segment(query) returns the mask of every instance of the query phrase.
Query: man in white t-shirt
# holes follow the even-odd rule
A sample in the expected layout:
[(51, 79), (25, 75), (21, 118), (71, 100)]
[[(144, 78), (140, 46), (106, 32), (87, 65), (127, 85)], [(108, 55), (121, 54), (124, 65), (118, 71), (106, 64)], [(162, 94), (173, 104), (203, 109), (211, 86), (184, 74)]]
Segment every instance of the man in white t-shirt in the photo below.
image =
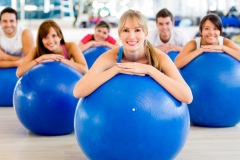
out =
[(0, 16), (0, 26), (1, 24), (0, 31), (0, 68), (17, 67), (21, 62), (22, 58), (28, 54), (34, 47), (34, 42), (32, 34), (32, 32), (28, 29), (23, 28), (18, 22), (18, 16), (16, 10), (10, 7), (6, 7), (1, 11)]
[(174, 26), (174, 20), (173, 16), (171, 12), (165, 8), (162, 8), (156, 15), (156, 22), (157, 28), (149, 32), (148, 39), (152, 45), (166, 53), (170, 52), (171, 51), (175, 51), (180, 52), (185, 44), (189, 41), (190, 41), (190, 37), (186, 34), (184, 33), (180, 30), (175, 27)]

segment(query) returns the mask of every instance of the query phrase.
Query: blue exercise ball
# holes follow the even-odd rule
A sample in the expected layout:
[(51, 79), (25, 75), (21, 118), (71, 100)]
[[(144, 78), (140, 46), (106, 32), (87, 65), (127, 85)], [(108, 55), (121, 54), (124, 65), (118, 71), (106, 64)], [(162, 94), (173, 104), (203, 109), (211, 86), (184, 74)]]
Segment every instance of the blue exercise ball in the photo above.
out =
[(171, 58), (171, 60), (173, 61), (173, 63), (176, 57), (179, 53), (180, 52), (175, 51), (171, 51), (166, 54)]
[(17, 83), (14, 91), (13, 100), (13, 104), (18, 117), (20, 121), (27, 129), (36, 134), (43, 135), (62, 135), (72, 133), (74, 129), (74, 115), (75, 111), (78, 101), (78, 99), (73, 96), (73, 89), (78, 80), (83, 76), (76, 70), (67, 65), (60, 62), (46, 62), (36, 66), (31, 69), (21, 77)]
[(99, 46), (95, 47), (92, 47), (84, 51), (83, 53), (86, 60), (89, 68), (91, 68), (91, 67), (98, 57), (105, 52), (109, 50), (110, 50), (110, 48), (103, 46)]
[(191, 88), (193, 93), (194, 98), (192, 103), (187, 106), (189, 106), (190, 118), (192, 124), (201, 126), (212, 127), (227, 127), (236, 125), (240, 120), (240, 108), (239, 104), (240, 86), (240, 65), (239, 61), (235, 59), (226, 53), (211, 52), (209, 53), (204, 53), (197, 57), (191, 62), (183, 68), (181, 69), (181, 73), (184, 78)]
[(190, 123), (189, 113), (186, 105), (180, 102), (173, 97), (155, 81), (151, 78), (147, 76), (136, 76), (119, 74), (108, 81), (90, 95), (80, 100), (77, 106), (75, 117), (75, 133), (78, 142), (82, 150), (90, 160), (105, 160), (109, 159), (120, 160), (130, 160), (134, 159), (138, 160), (161, 159), (173, 159), (180, 151), (184, 145), (188, 135)]
[(16, 76), (16, 67), (12, 67), (14, 68), (1, 68), (0, 71), (0, 107), (12, 107), (13, 105), (13, 96), (14, 88), (18, 80), (18, 78)]

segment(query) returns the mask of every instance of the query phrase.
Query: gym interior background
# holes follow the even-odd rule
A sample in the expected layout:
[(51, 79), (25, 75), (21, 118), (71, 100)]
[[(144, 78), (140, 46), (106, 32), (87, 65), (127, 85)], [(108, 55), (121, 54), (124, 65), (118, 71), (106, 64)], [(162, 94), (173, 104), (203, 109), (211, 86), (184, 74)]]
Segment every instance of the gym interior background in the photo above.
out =
[[(36, 29), (43, 19), (54, 19), (60, 23), (63, 27), (67, 28), (71, 27), (78, 28), (93, 28), (95, 24), (101, 20), (107, 20), (113, 27), (117, 27), (119, 18), (124, 11), (130, 8), (142, 11), (144, 15), (148, 18), (150, 25), (155, 23), (155, 14), (162, 8), (168, 8), (173, 13), (175, 20), (175, 26), (183, 27), (185, 29), (186, 27), (191, 28), (191, 37), (198, 35), (198, 28), (197, 28), (202, 17), (211, 12), (218, 14), (222, 20), (224, 28), (224, 36), (233, 40), (237, 43), (240, 43), (240, 39), (238, 38), (239, 32), (239, 22), (240, 0), (164, 0), (2, 0), (0, 3), (0, 12), (5, 6), (10, 6), (14, 8), (18, 11), (20, 21), (27, 27)], [(67, 21), (70, 23), (65, 23)]]
[[(218, 14), (221, 18), (223, 22), (225, 36), (230, 38), (240, 45), (239, 17), (240, 11), (240, 0), (0, 0), (0, 12), (5, 6), (10, 6), (18, 10), (20, 22), (32, 29), (34, 37), (35, 36), (39, 25), (44, 19), (53, 19), (59, 23), (62, 29), (66, 41), (75, 41), (77, 44), (81, 38), (88, 32), (93, 32), (93, 27), (99, 20), (104, 19), (111, 23), (113, 27), (110, 33), (117, 38), (117, 32), (118, 20), (121, 14), (126, 10), (130, 8), (140, 10), (148, 18), (150, 26), (155, 27), (155, 23), (154, 18), (156, 13), (163, 8), (167, 8), (175, 15), (175, 26), (184, 30), (193, 37), (198, 34), (198, 25), (202, 17), (211, 12)], [(88, 160), (77, 144), (76, 137), (72, 134), (61, 136), (38, 136), (27, 131), (20, 123), (16, 116), (15, 111), (11, 108), (1, 107), (0, 114), (0, 160), (40, 160), (44, 159), (57, 160)], [(237, 126), (224, 128), (208, 128), (192, 126), (186, 144), (175, 160), (209, 160), (213, 159), (224, 160), (239, 160), (240, 154), (240, 123)]]

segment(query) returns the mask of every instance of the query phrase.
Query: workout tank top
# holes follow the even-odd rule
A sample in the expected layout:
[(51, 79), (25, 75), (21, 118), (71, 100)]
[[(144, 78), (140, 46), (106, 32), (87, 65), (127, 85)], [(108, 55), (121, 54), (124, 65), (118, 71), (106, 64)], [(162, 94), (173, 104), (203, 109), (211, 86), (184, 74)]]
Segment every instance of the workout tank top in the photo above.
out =
[(69, 58), (64, 44), (62, 44), (63, 54), (64, 52), (64, 57), (69, 60)]
[(118, 56), (117, 63), (120, 63), (122, 59), (123, 51), (123, 47), (121, 46), (118, 52)]
[[(123, 51), (123, 46), (122, 46), (119, 48), (118, 55), (117, 63), (120, 63), (122, 59)], [(154, 62), (152, 60), (152, 66), (154, 66)]]
[(0, 26), (0, 47), (4, 53), (5, 52), (7, 54), (14, 56), (18, 56), (22, 57), (23, 56), (22, 49), (22, 34), (24, 30), (24, 29), (19, 23), (17, 26), (17, 30), (15, 36), (11, 38), (6, 37), (2, 28)]
[[(201, 44), (200, 45), (201, 41), (201, 37), (196, 37), (198, 38), (195, 38), (196, 45), (196, 49), (199, 49)], [(220, 36), (219, 35), (218, 40), (219, 45), (223, 45), (223, 43), (224, 37)]]

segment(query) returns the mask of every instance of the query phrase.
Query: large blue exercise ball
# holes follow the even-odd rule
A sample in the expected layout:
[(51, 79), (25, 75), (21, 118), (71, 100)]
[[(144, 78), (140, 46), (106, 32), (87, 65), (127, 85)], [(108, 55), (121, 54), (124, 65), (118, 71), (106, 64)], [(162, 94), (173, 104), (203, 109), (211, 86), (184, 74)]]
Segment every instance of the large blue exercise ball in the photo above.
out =
[(224, 127), (233, 126), (237, 124), (240, 120), (240, 103), (239, 99), (240, 91), (240, 65), (239, 61), (225, 53), (211, 52), (209, 53), (204, 53), (196, 58), (191, 62), (183, 68), (181, 69), (181, 73), (184, 78), (191, 88), (193, 93), (194, 98), (192, 103), (188, 105), (190, 113), (190, 118), (191, 122), (195, 125), (210, 127)]
[(176, 57), (179, 53), (178, 51), (171, 51), (166, 54), (171, 58), (171, 60), (173, 61), (173, 63)]
[(103, 46), (99, 46), (95, 47), (92, 47), (84, 51), (83, 53), (88, 65), (88, 68), (92, 68), (91, 67), (98, 57), (105, 52), (109, 50), (110, 50), (110, 48)]
[(14, 88), (18, 80), (18, 78), (16, 76), (16, 67), (11, 67), (13, 68), (1, 68), (0, 71), (0, 107), (12, 107), (13, 105), (13, 96)]
[(77, 106), (75, 117), (75, 133), (78, 142), (82, 150), (90, 160), (105, 160), (109, 159), (120, 160), (141, 160), (147, 160), (154, 159), (158, 160), (163, 159), (173, 159), (180, 151), (184, 145), (188, 135), (190, 123), (189, 114), (186, 104), (181, 103), (173, 97), (155, 81), (151, 78), (147, 76), (141, 77), (143, 76), (123, 75), (121, 74), (114, 77), (105, 83), (90, 95), (80, 100)]
[(77, 82), (82, 76), (79, 72), (71, 67), (60, 62), (46, 62), (36, 66), (31, 69), (21, 77), (17, 83), (14, 91), (13, 100), (13, 104), (18, 117), (20, 121), (27, 129), (36, 134), (45, 135), (62, 135), (72, 133), (74, 129), (74, 115), (78, 99), (73, 96), (73, 88)]

